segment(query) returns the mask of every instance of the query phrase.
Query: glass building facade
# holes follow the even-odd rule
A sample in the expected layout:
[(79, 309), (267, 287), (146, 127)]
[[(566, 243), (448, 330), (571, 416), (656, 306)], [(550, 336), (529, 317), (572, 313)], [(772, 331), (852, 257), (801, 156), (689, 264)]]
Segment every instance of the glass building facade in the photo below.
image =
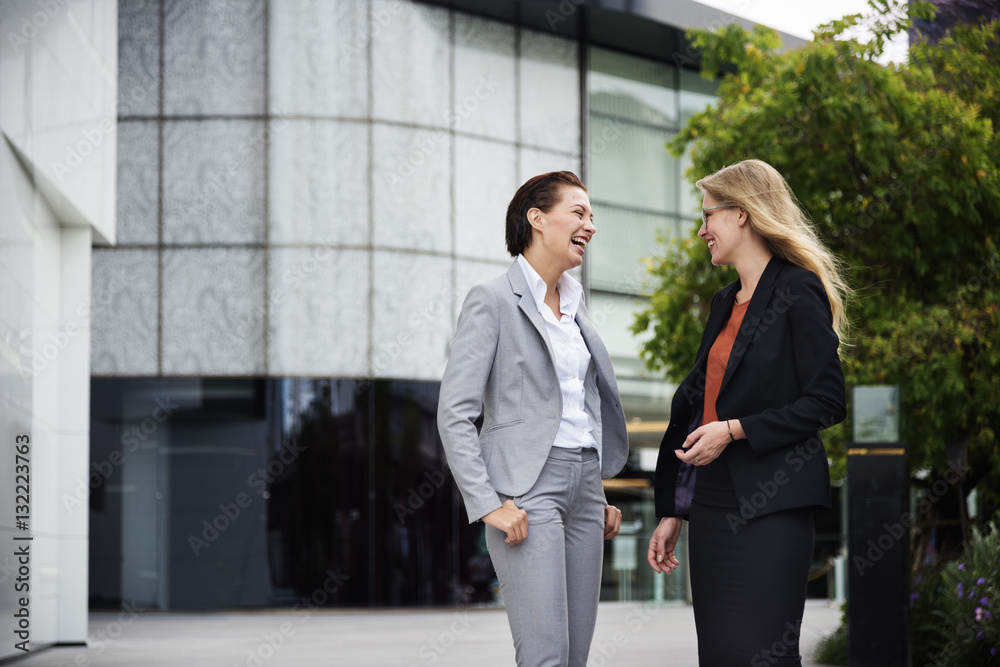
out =
[(689, 1), (656, 5), (657, 16), (619, 10), (613, 2), (330, 0), (123, 0), (119, 1), (117, 246), (93, 249), (91, 474), (65, 502), (90, 509), (90, 603), (95, 609), (128, 601), (159, 609), (210, 609), (289, 605), (326, 585), (328, 606), (456, 605), (500, 602), (480, 525), (470, 524), (446, 465), (436, 426), (437, 395), (455, 320), (468, 288), (507, 270), (502, 224), (507, 203), (519, 184), (537, 173), (564, 168), (582, 174), (590, 189), (598, 232), (581, 273), (592, 317), (612, 355), (630, 428), (632, 455), (622, 475), (606, 484), (607, 496), (625, 514), (622, 535), (607, 543), (602, 599), (686, 599), (684, 577), (654, 577), (643, 559), (653, 522), (651, 478), (673, 388), (643, 370), (629, 325), (648, 292), (643, 259), (657, 252), (657, 238), (692, 232), (698, 201), (683, 176), (687, 160), (674, 158), (663, 148), (689, 116), (711, 102), (715, 84), (698, 76), (680, 27), (736, 19)]
[(461, 515), (438, 441), (435, 418), (437, 385), (425, 382), (318, 379), (166, 379), (94, 380), (94, 442), (94, 470), (90, 482), (92, 606), (118, 606), (122, 601), (168, 609), (204, 609), (247, 606), (289, 606), (323, 588), (327, 579), (337, 582), (326, 604), (348, 606), (470, 603), (490, 592), (483, 568), (477, 565), (476, 532)]

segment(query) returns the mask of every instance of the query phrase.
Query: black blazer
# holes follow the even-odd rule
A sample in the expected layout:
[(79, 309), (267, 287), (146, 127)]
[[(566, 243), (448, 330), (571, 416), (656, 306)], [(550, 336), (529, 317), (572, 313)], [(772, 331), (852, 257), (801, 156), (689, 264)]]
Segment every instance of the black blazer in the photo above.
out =
[[(763, 272), (733, 346), (715, 406), (719, 420), (739, 419), (747, 437), (729, 444), (714, 465), (729, 465), (743, 520), (794, 507), (829, 507), (831, 503), (828, 461), (819, 431), (846, 419), (846, 403), (844, 379), (838, 354), (839, 340), (833, 328), (830, 305), (821, 281), (814, 273), (773, 257)], [(740, 285), (739, 279), (716, 293), (693, 369), (679, 386), (672, 400), (669, 424), (661, 442), (655, 476), (656, 517), (685, 516), (696, 468), (683, 464), (675, 455), (689, 433), (700, 424), (703, 412), (707, 356), (712, 345), (728, 319)]]

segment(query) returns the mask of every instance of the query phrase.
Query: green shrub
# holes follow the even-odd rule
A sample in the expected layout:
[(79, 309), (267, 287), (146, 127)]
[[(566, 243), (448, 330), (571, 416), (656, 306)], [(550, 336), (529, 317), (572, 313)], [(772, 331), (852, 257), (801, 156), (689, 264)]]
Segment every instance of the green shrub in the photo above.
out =
[(909, 623), (910, 649), (913, 664), (922, 666), (928, 662), (934, 663), (931, 658), (940, 654), (949, 640), (943, 633), (941, 626), (936, 617), (936, 610), (940, 608), (942, 564), (934, 563), (926, 566), (912, 579), (909, 607)]
[(842, 620), (841, 625), (832, 633), (822, 638), (819, 642), (813, 656), (815, 662), (820, 664), (846, 667), (848, 663), (848, 636), (846, 623)]
[(1000, 598), (1000, 534), (995, 523), (990, 522), (984, 531), (973, 529), (971, 538), (958, 559), (925, 570), (914, 582), (911, 595), (910, 621), (912, 662), (916, 665), (947, 663), (950, 667), (978, 667), (991, 664), (1000, 664)]
[[(995, 522), (990, 522), (983, 531), (973, 528), (971, 536), (957, 560), (927, 565), (911, 582), (909, 624), (911, 663), (916, 667), (927, 665), (946, 665), (950, 667), (982, 667), (986, 665), (1000, 665), (1000, 552), (1000, 533)], [(848, 665), (847, 623), (845, 618), (835, 632), (820, 640), (813, 659), (822, 665)]]

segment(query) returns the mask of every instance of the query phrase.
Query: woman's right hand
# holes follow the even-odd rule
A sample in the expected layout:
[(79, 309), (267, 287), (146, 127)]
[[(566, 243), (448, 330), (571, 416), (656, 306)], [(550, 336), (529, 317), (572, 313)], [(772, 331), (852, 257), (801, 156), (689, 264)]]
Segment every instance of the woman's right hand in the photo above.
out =
[(669, 573), (679, 565), (674, 553), (675, 547), (680, 535), (682, 523), (682, 519), (678, 517), (665, 517), (660, 520), (650, 539), (647, 559), (652, 569), (657, 573), (665, 572)]
[(483, 522), (506, 533), (505, 542), (513, 546), (519, 544), (527, 538), (528, 523), (527, 518), (527, 513), (523, 510), (516, 507), (511, 499), (508, 499), (497, 509), (482, 517)]

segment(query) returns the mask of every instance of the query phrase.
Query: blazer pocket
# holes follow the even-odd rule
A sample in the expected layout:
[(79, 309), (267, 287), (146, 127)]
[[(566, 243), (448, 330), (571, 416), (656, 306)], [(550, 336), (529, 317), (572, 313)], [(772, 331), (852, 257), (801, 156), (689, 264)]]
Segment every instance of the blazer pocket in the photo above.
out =
[(501, 379), (497, 400), (497, 407), (494, 415), (496, 419), (504, 421), (499, 425), (506, 425), (522, 419), (524, 373), (522, 369), (516, 366), (501, 368)]
[(483, 431), (483, 434), (490, 433), (520, 424), (524, 423), (525, 419), (520, 419), (512, 421), (493, 425)]

